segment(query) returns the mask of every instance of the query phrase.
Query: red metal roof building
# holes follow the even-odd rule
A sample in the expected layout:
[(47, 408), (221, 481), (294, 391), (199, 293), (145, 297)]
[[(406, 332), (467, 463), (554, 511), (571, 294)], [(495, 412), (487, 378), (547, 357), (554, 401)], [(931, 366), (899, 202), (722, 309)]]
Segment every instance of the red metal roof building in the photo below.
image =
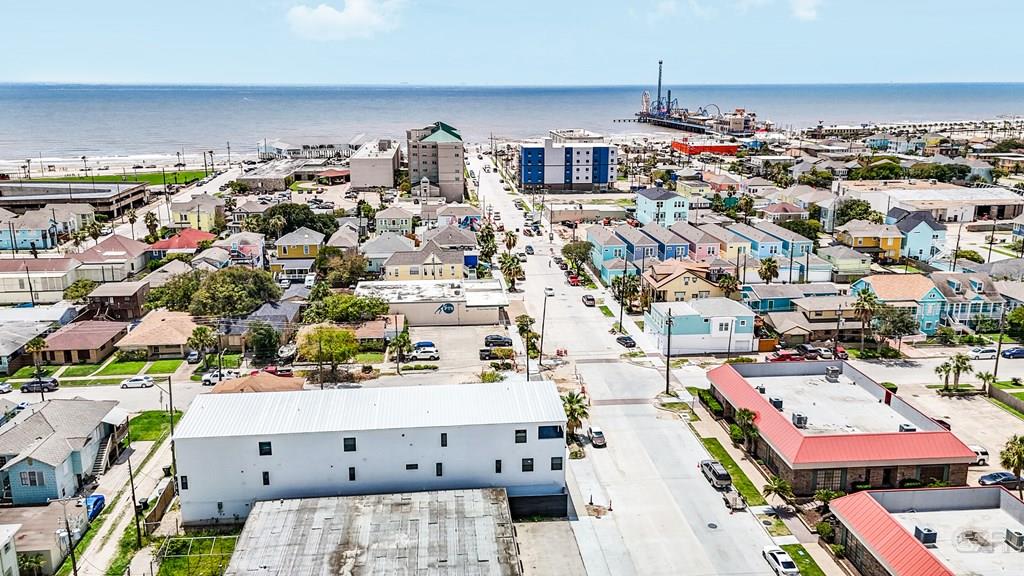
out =
[(672, 148), (680, 153), (693, 156), (705, 153), (731, 155), (735, 155), (739, 148), (739, 144), (735, 143), (707, 141), (674, 140), (672, 143)]
[(211, 233), (191, 228), (186, 228), (169, 238), (163, 239), (151, 244), (148, 248), (150, 252), (159, 254), (159, 257), (167, 253), (191, 253), (196, 251), (200, 242), (209, 240), (212, 241), (216, 239), (216, 235)]
[[(918, 486), (933, 479), (955, 485), (965, 485), (968, 465), (975, 459), (974, 453), (953, 434), (844, 362), (802, 362), (725, 365), (707, 372), (712, 393), (724, 407), (726, 417), (732, 417), (741, 407), (753, 411), (759, 436), (754, 450), (770, 470), (789, 481), (796, 495), (809, 495), (822, 488), (850, 492), (855, 486), (886, 487)], [(829, 365), (841, 369), (834, 382), (824, 378)]]

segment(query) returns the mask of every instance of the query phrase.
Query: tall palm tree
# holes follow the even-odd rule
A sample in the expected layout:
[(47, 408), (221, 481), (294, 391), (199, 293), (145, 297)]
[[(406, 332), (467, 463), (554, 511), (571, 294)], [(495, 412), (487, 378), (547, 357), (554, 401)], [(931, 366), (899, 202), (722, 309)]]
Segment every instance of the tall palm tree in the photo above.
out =
[(37, 336), (25, 344), (25, 351), (33, 355), (33, 363), (35, 368), (34, 373), (34, 378), (39, 378), (42, 374), (39, 354), (47, 348), (46, 340)]
[(772, 257), (761, 259), (758, 271), (758, 275), (766, 284), (770, 284), (772, 280), (779, 276), (779, 271), (778, 262)]
[(632, 307), (633, 299), (639, 294), (640, 288), (640, 277), (637, 275), (628, 275), (623, 277), (620, 287), (621, 291), (621, 304), (624, 306), (628, 305), (631, 309)]
[(958, 391), (959, 385), (959, 380), (962, 373), (970, 374), (973, 373), (970, 357), (962, 353), (957, 353), (949, 360), (953, 377), (953, 389)]
[(131, 234), (133, 241), (135, 238), (135, 233), (134, 224), (138, 221), (138, 217), (137, 213), (135, 209), (130, 209), (126, 215), (126, 219), (130, 225)]
[(995, 384), (996, 380), (996, 376), (989, 372), (985, 371), (976, 373), (976, 375), (982, 384), (982, 391), (986, 392)]
[(653, 291), (646, 287), (640, 288), (639, 297), (639, 303), (641, 311), (646, 312), (650, 309), (651, 304), (653, 300)]
[(147, 229), (149, 236), (156, 239), (159, 228), (159, 219), (154, 211), (150, 211), (145, 214), (144, 219), (144, 223)]
[(256, 232), (258, 233), (261, 229), (262, 223), (260, 217), (255, 215), (247, 215), (243, 220), (241, 226), (241, 230), (248, 232)]
[(589, 414), (586, 399), (582, 394), (575, 392), (569, 392), (562, 397), (563, 407), (567, 418), (566, 425), (568, 436), (575, 436), (577, 431), (582, 425), (582, 421), (589, 418)]
[(1024, 488), (1020, 478), (1022, 470), (1024, 470), (1024, 436), (1013, 435), (1006, 443), (1000, 453), (1000, 465), (1004, 468), (1012, 471), (1017, 478), (1017, 486), (1019, 497), (1024, 499)]
[(860, 334), (861, 336), (860, 349), (862, 353), (864, 349), (865, 335), (866, 328), (869, 328), (872, 320), (879, 308), (880, 304), (875, 294), (866, 288), (859, 290), (857, 295), (857, 299), (854, 305), (855, 316), (861, 323)]
[(725, 274), (718, 278), (717, 284), (722, 291), (724, 297), (729, 298), (740, 289), (740, 285), (736, 277), (729, 274)]
[(769, 478), (767, 483), (763, 486), (762, 491), (765, 496), (769, 496), (773, 495), (788, 503), (794, 496), (790, 483), (784, 479), (778, 476), (773, 476)]
[(82, 245), (87, 237), (88, 237), (85, 231), (81, 230), (77, 230), (71, 234), (71, 240), (74, 247), (76, 251), (80, 251)]
[(756, 418), (756, 414), (752, 411), (746, 408), (741, 408), (736, 413), (734, 417), (736, 424), (740, 429), (743, 435), (745, 447), (749, 453), (753, 447), (757, 434), (757, 428), (755, 422)]
[(510, 292), (514, 292), (516, 288), (516, 278), (522, 271), (521, 265), (519, 259), (513, 254), (509, 252), (505, 252), (500, 256), (499, 263), (499, 267), (508, 284)]
[(186, 341), (186, 345), (193, 350), (202, 354), (203, 362), (203, 369), (208, 368), (208, 363), (207, 358), (209, 349), (213, 347), (216, 343), (216, 338), (211, 328), (206, 326), (197, 326), (192, 332), (190, 336)]
[(515, 247), (517, 243), (517, 235), (512, 231), (506, 231), (503, 237), (503, 242), (505, 246), (507, 251), (511, 252)]
[(952, 365), (948, 361), (941, 364), (934, 369), (936, 375), (940, 377), (943, 382), (943, 386), (942, 390), (947, 391), (949, 387), (949, 381), (952, 370)]
[(45, 560), (42, 554), (17, 554), (18, 571), (25, 576), (38, 576), (45, 565)]
[(93, 239), (96, 244), (98, 244), (98, 239), (102, 234), (102, 226), (98, 221), (93, 220), (86, 226), (85, 230), (89, 237)]
[(399, 375), (401, 375), (401, 362), (406, 354), (412, 349), (412, 344), (407, 330), (397, 334), (390, 344), (396, 364), (396, 368)]
[(281, 215), (279, 214), (272, 217), (267, 221), (267, 225), (270, 230), (274, 232), (274, 239), (280, 238), (284, 229), (287, 225), (287, 220)]

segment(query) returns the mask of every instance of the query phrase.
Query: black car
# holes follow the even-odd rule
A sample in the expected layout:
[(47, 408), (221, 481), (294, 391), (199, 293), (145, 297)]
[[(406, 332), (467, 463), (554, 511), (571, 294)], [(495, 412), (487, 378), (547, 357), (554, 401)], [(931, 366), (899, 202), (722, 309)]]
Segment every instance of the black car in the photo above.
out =
[(979, 484), (982, 486), (987, 486), (998, 485), (1010, 487), (1016, 487), (1019, 480), (1017, 476), (1010, 472), (1003, 471), (1001, 472), (996, 472), (984, 475), (979, 478)]
[(1003, 358), (1013, 359), (1014, 358), (1024, 358), (1024, 348), (1020, 347), (1014, 347), (1003, 350), (1001, 354)]
[(499, 359), (497, 355), (492, 348), (483, 348), (479, 350), (479, 359), (483, 361), (495, 360)]
[(596, 300), (594, 296), (587, 294), (582, 297), (582, 302), (585, 306), (590, 307), (594, 307), (596, 304)]
[(43, 377), (26, 382), (21, 385), (21, 391), (26, 393), (33, 392), (51, 392), (56, 391), (59, 387), (59, 383), (57, 379), (52, 377)]
[(556, 263), (561, 270), (565, 271), (568, 270), (568, 264), (563, 261), (561, 261)]
[(795, 351), (801, 356), (808, 360), (813, 360), (819, 358), (819, 353), (817, 348), (808, 344), (800, 344), (795, 347)]
[(616, 342), (626, 348), (632, 348), (636, 347), (636, 343), (634, 339), (630, 336), (620, 336), (616, 338)]
[(496, 335), (487, 335), (484, 340), (484, 345), (487, 347), (512, 347), (512, 339), (506, 336)]

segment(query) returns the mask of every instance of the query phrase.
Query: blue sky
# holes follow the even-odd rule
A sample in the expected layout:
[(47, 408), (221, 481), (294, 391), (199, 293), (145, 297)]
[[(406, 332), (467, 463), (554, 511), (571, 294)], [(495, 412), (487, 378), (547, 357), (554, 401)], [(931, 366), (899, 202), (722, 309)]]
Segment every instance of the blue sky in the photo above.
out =
[(1, 82), (304, 84), (571, 85), (652, 84), (658, 58), (665, 59), (667, 83), (692, 84), (1024, 81), (1023, 50), (1015, 33), (999, 25), (1024, 22), (1024, 3), (1017, 0), (590, 0), (205, 0), (146, 1), (8, 0), (0, 11), (4, 24), (0, 40)]

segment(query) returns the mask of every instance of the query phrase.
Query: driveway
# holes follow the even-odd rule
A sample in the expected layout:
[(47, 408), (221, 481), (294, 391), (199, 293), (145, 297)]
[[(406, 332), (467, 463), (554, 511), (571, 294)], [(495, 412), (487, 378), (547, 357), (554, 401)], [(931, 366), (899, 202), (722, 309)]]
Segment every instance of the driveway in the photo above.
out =
[(430, 341), (436, 345), (440, 354), (440, 361), (415, 361), (411, 363), (427, 363), (439, 365), (439, 371), (469, 371), (478, 374), (483, 367), (489, 368), (489, 362), (479, 360), (479, 349), (484, 347), (484, 338), (489, 334), (508, 335), (508, 331), (505, 327), (497, 325), (489, 326), (449, 326), (411, 327), (409, 333), (411, 342)]

